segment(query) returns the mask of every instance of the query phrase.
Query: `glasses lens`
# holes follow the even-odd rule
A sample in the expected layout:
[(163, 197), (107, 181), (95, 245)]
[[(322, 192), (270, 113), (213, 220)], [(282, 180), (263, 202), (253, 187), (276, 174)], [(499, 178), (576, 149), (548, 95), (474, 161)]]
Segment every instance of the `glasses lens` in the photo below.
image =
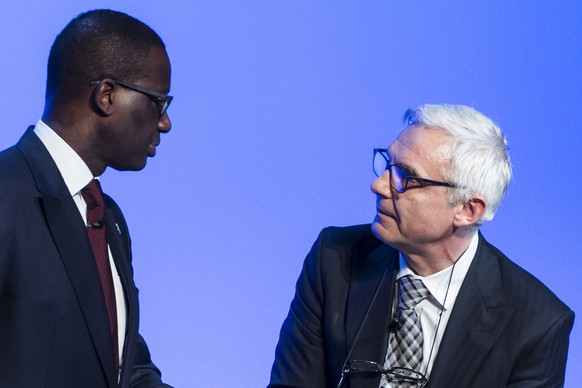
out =
[(166, 99), (162, 100), (160, 106), (161, 106), (160, 111), (160, 116), (163, 116), (167, 110), (172, 100), (172, 98), (171, 96), (167, 96)]
[(392, 165), (391, 168), (391, 182), (392, 186), (396, 191), (400, 193), (404, 193), (409, 179), (409, 175), (398, 166)]
[(425, 378), (424, 375), (419, 372), (415, 371), (409, 369), (396, 367), (391, 372), (394, 377), (399, 379), (413, 381), (423, 380)]
[(374, 150), (373, 165), (373, 170), (376, 176), (380, 177), (386, 170), (388, 166), (388, 161), (384, 155), (377, 149)]
[(377, 363), (369, 361), (352, 361), (349, 366), (350, 366), (351, 371), (359, 373), (367, 373), (365, 372), (379, 373), (381, 372), (381, 368)]
[(168, 106), (168, 102), (166, 101), (159, 101), (160, 109), (160, 116), (163, 116)]
[(403, 382), (407, 383), (406, 386), (412, 386), (410, 385), (417, 387), (425, 387), (428, 381), (422, 373), (405, 368), (397, 367), (389, 371), (387, 375), (389, 381), (396, 381)]

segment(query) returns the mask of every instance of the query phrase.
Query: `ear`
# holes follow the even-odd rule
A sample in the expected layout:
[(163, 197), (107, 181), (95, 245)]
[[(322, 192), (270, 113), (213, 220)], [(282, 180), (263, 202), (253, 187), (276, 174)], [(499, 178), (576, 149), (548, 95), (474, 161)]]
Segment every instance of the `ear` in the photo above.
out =
[(458, 209), (454, 216), (453, 222), (456, 227), (466, 227), (474, 225), (483, 215), (485, 211), (487, 206), (486, 201), (484, 197), (477, 195), (473, 195), (468, 201), (458, 205)]
[(98, 83), (94, 88), (91, 98), (92, 105), (96, 111), (100, 116), (109, 116), (113, 113), (114, 107), (113, 103), (114, 101), (114, 93), (118, 87), (111, 79), (105, 78)]

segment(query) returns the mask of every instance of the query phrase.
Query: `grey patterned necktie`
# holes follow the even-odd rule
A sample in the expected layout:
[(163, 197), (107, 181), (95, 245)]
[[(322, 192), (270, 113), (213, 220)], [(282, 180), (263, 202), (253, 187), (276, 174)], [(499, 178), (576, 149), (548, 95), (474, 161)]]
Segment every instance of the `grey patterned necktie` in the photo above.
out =
[[(430, 293), (420, 279), (415, 279), (408, 275), (399, 279), (399, 301), (397, 315), (399, 312), (399, 327), (390, 333), (390, 344), (386, 360), (386, 368), (402, 367), (417, 371), (419, 370), (422, 359), (423, 336), (421, 326), (414, 308), (418, 303), (430, 295)], [(403, 383), (396, 381), (387, 382), (386, 376), (382, 376), (380, 387), (411, 387), (415, 384)]]

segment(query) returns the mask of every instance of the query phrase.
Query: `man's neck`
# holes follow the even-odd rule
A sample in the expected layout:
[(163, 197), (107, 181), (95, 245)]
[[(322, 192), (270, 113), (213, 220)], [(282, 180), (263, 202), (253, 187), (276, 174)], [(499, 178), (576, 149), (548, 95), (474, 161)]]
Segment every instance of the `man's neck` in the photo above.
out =
[(64, 118), (58, 115), (51, 115), (46, 113), (42, 116), (42, 120), (78, 154), (89, 168), (94, 176), (98, 176), (102, 175), (106, 167), (96, 156), (95, 151), (95, 142), (91, 125), (87, 122), (76, 120), (74, 116)]
[(454, 264), (467, 249), (475, 232), (461, 236), (453, 236), (445, 241), (441, 241), (437, 243), (428, 244), (419, 249), (412, 251), (402, 250), (402, 254), (408, 266), (417, 274), (421, 276), (428, 276), (438, 272)]

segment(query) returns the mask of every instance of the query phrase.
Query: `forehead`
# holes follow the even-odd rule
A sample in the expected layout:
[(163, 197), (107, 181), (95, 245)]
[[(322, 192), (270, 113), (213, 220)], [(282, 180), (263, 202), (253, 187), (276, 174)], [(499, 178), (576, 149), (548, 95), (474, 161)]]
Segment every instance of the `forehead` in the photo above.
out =
[(149, 55), (145, 65), (143, 81), (148, 81), (148, 87), (158, 90), (169, 90), (171, 79), (171, 67), (169, 58), (164, 48), (155, 46), (150, 48)]
[(442, 168), (449, 167), (453, 142), (453, 137), (439, 128), (431, 127), (427, 127), (420, 125), (413, 125), (404, 129), (389, 147), (389, 153), (394, 163), (399, 164), (413, 168), (414, 170), (429, 171), (434, 167)]

